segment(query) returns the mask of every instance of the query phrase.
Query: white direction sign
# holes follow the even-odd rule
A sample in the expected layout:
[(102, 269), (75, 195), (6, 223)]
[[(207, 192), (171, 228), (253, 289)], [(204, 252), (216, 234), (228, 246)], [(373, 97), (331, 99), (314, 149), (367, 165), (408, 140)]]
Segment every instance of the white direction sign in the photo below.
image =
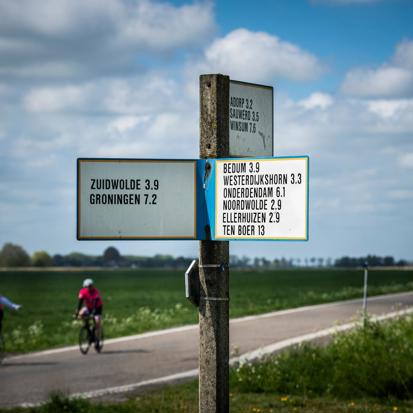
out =
[(308, 240), (308, 175), (309, 161), (308, 157), (285, 157), (268, 159), (217, 160), (216, 164), (215, 239)]
[(273, 88), (269, 86), (260, 85), (230, 80), (230, 87), (229, 118), (229, 149), (231, 157), (273, 156)]
[(107, 159), (78, 159), (77, 236), (79, 240), (88, 239), (196, 239), (196, 161), (147, 160)]

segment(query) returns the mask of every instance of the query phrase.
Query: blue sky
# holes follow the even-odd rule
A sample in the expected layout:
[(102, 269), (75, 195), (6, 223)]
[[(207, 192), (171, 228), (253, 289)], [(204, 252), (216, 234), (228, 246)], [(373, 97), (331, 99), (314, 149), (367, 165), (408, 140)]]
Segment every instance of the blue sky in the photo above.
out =
[(109, 245), (115, 245), (124, 253), (151, 255), (157, 253), (196, 256), (198, 242), (78, 242), (75, 238), (75, 166), (77, 157), (196, 158), (198, 154), (199, 118), (198, 76), (202, 73), (225, 73), (235, 79), (273, 85), (275, 89), (275, 154), (280, 155), (311, 155), (310, 241), (306, 243), (231, 242), (231, 254), (274, 257), (335, 257), (343, 255), (388, 254), (413, 260), (413, 66), (413, 3), (409, 0), (376, 0), (218, 1), (192, 1), (110, 0), (58, 0), (47, 2), (38, 0), (0, 1), (0, 244), (11, 242), (22, 245), (30, 252), (44, 249), (53, 254), (79, 251), (99, 254)]

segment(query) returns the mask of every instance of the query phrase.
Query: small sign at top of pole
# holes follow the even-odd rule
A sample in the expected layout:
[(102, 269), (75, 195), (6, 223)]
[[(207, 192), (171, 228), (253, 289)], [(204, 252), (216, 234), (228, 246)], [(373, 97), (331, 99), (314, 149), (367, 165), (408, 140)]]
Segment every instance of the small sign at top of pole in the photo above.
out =
[(273, 87), (232, 80), (230, 80), (229, 123), (229, 152), (230, 157), (264, 157), (273, 156), (273, 137), (274, 121), (273, 98)]

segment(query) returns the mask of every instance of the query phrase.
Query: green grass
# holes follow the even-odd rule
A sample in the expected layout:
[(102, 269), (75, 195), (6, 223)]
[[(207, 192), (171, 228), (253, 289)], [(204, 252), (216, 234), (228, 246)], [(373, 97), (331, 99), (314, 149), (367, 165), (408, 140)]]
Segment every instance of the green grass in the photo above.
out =
[(368, 322), (365, 328), (361, 326), (345, 334), (337, 334), (332, 343), (324, 347), (307, 344), (291, 349), (279, 355), (268, 357), (256, 363), (247, 363), (239, 366), (231, 371), (231, 388), (243, 392), (288, 394), (303, 397), (332, 397), (346, 399), (367, 397), (381, 399), (413, 400), (413, 318), (409, 316), (398, 320), (384, 323)]
[[(413, 412), (413, 345), (413, 316), (398, 320), (381, 323), (368, 323), (366, 329), (361, 327), (345, 334), (338, 334), (331, 343), (323, 347), (309, 345), (299, 346), (253, 364), (246, 364), (232, 368), (230, 374), (230, 411), (234, 413), (249, 412), (253, 413), (292, 412), (310, 413), (327, 412), (336, 413)], [(48, 403), (42, 406), (30, 408), (16, 408), (12, 410), (16, 413), (52, 413), (56, 412), (79, 413), (158, 413), (162, 412), (177, 413), (194, 413), (198, 411), (198, 382), (194, 381), (183, 385), (166, 387), (143, 394), (130, 395), (128, 400), (123, 402), (97, 403), (79, 399), (71, 400), (63, 395), (53, 394)], [(0, 409), (0, 413), (11, 412), (11, 410)]]
[[(342, 413), (402, 413), (413, 412), (413, 401), (363, 399), (341, 400), (330, 398), (316, 398), (312, 399), (295, 396), (287, 396), (274, 393), (270, 394), (246, 393), (233, 392), (230, 396), (230, 413), (237, 413)], [(119, 403), (95, 403), (84, 400), (70, 400), (62, 396), (54, 395), (47, 405), (34, 408), (13, 408), (12, 413), (54, 413), (58, 412), (75, 413), (198, 413), (197, 381), (191, 384), (169, 387), (148, 394), (148, 395), (135, 397), (125, 402)], [(0, 409), (0, 413), (11, 413), (11, 410)]]
[[(9, 353), (36, 350), (76, 343), (79, 325), (71, 319), (77, 300), (77, 294), (83, 278), (92, 277), (102, 293), (104, 301), (105, 333), (107, 338), (197, 322), (198, 318), (197, 311), (184, 297), (184, 279), (182, 271), (138, 270), (115, 270), (111, 271), (0, 272), (0, 292), (24, 306), (20, 313), (7, 312), (4, 321), (4, 333)], [(362, 295), (363, 272), (359, 270), (279, 270), (277, 271), (232, 271), (230, 278), (230, 313), (233, 317), (358, 297)], [(369, 295), (409, 290), (413, 288), (413, 271), (369, 271)]]

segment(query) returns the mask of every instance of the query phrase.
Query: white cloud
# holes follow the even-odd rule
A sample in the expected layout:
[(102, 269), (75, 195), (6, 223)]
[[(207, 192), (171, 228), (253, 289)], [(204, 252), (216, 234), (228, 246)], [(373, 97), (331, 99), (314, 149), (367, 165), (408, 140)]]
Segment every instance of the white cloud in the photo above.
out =
[(64, 110), (68, 110), (78, 108), (84, 104), (86, 91), (80, 87), (72, 86), (66, 86), (62, 87), (46, 87), (34, 89), (27, 94), (24, 100), (24, 105), (27, 110), (33, 112), (50, 112)]
[(11, 77), (16, 78), (29, 78), (33, 80), (60, 79), (72, 78), (79, 75), (83, 70), (82, 64), (74, 62), (62, 62), (52, 61), (48, 62), (31, 63), (27, 65), (12, 67), (14, 66), (1, 67), (0, 63), (0, 77), (9, 78)]
[[(63, 0), (46, 1), (38, 0), (23, 0), (18, 2), (0, 2), (0, 50), (2, 57), (0, 64), (0, 78), (39, 77), (46, 79), (65, 76), (92, 77), (102, 74), (124, 73), (139, 68), (143, 71), (143, 66), (138, 65), (143, 55), (167, 55), (182, 48), (202, 45), (215, 32), (215, 26), (212, 3), (208, 2), (196, 2), (192, 4), (176, 6), (169, 3), (149, 0), (107, 0), (103, 6), (101, 1)], [(51, 70), (56, 66), (59, 70)]]
[(413, 167), (413, 152), (407, 152), (409, 153), (405, 153), (399, 156), (399, 164), (404, 168), (412, 169)]
[(406, 40), (397, 45), (397, 46), (395, 55), (393, 60), (395, 64), (401, 67), (403, 67), (407, 69), (413, 70), (413, 41), (410, 41)]
[(185, 96), (179, 94), (176, 82), (160, 74), (151, 72), (144, 75), (124, 78), (114, 78), (100, 79), (83, 83), (77, 82), (66, 85), (39, 87), (34, 87), (27, 92), (23, 99), (24, 106), (27, 111), (40, 113), (45, 112), (78, 112), (86, 116), (95, 113), (136, 116), (137, 115), (146, 115), (172, 107), (182, 105)]
[(17, 135), (9, 143), (9, 153), (12, 157), (39, 156), (45, 151), (56, 153), (59, 158), (86, 156), (153, 157), (155, 152), (161, 157), (192, 157), (196, 154), (198, 122), (197, 105), (183, 93), (180, 84), (157, 73), (149, 73), (142, 76), (135, 76), (124, 79), (106, 79), (88, 83), (62, 86), (32, 88), (24, 97), (22, 101), (26, 110), (24, 132), (21, 136)]
[(397, 46), (395, 54), (390, 62), (385, 64), (378, 68), (373, 69), (369, 68), (356, 68), (349, 71), (346, 75), (341, 87), (341, 91), (346, 95), (361, 97), (376, 98), (392, 98), (413, 97), (413, 41), (404, 41)]
[(312, 54), (291, 43), (281, 40), (277, 37), (264, 32), (253, 32), (246, 29), (238, 29), (231, 32), (224, 37), (215, 40), (205, 51), (204, 62), (195, 66), (198, 73), (222, 73), (229, 74), (231, 78), (256, 81), (268, 81), (277, 77), (282, 77), (299, 81), (306, 81), (315, 79), (324, 71), (321, 62)]
[(413, 199), (413, 191), (411, 190), (400, 189), (398, 190), (394, 190), (390, 192), (390, 198), (392, 198), (396, 200), (408, 200)]
[(311, 94), (308, 98), (304, 99), (299, 102), (300, 105), (309, 110), (314, 109), (326, 109), (332, 105), (334, 101), (332, 96), (331, 95), (319, 92), (314, 92), (316, 93)]
[[(113, 23), (121, 15), (122, 9), (122, 5), (119, 1), (108, 0), (103, 8), (100, 1), (96, 0), (91, 0), (84, 2), (77, 0), (55, 0), (52, 2), (45, 2), (41, 0), (22, 0), (18, 2), (1, 2), (0, 7), (0, 11), (2, 32), (13, 32), (20, 30), (46, 36), (61, 36), (71, 33), (79, 32), (81, 30), (96, 31), (104, 21), (109, 24)], [(89, 28), (86, 28), (86, 22)]]
[(353, 69), (347, 74), (342, 85), (342, 91), (348, 95), (364, 97), (400, 97), (410, 95), (413, 91), (413, 73), (403, 68), (389, 66), (376, 69)]
[(175, 81), (162, 74), (152, 73), (146, 74), (148, 75), (131, 77), (126, 79), (114, 79), (110, 81), (100, 82), (97, 87), (101, 96), (101, 100), (100, 104), (104, 110), (112, 113), (129, 114), (151, 114), (158, 111), (167, 110), (171, 107), (180, 105), (185, 96), (180, 95), (179, 87)]
[(373, 100), (368, 102), (368, 110), (385, 119), (388, 119), (398, 117), (406, 112), (412, 113), (413, 109), (413, 99), (391, 100), (379, 99), (381, 100)]
[(128, 14), (125, 16), (126, 24), (122, 26), (118, 38), (119, 42), (133, 45), (153, 51), (166, 51), (177, 47), (200, 43), (200, 39), (206, 39), (210, 34), (214, 27), (214, 22), (212, 12), (212, 3), (195, 3), (191, 5), (185, 5), (178, 8), (166, 3), (158, 3), (145, 0), (138, 2), (137, 7), (126, 6), (124, 11)]
[(122, 116), (117, 118), (109, 123), (109, 129), (117, 132), (120, 134), (122, 134), (126, 132), (131, 129), (135, 128), (137, 125), (141, 123), (149, 120), (149, 116)]
[(8, 85), (0, 83), (0, 98), (2, 95), (6, 95), (10, 90), (10, 87)]
[(101, 0), (55, 0), (51, 2), (46, 2), (42, 0), (22, 0), (18, 2), (0, 2), (0, 33), (7, 37), (24, 33), (42, 37), (43, 42), (50, 36), (50, 40), (59, 41), (70, 38), (87, 40), (87, 36), (103, 36), (103, 40), (107, 46), (113, 41), (119, 46), (126, 44), (133, 45), (138, 48), (165, 50), (196, 43), (208, 36), (215, 25), (212, 10), (212, 4), (208, 2), (193, 3), (188, 5), (176, 6), (169, 3), (146, 0), (129, 1), (125, 0), (107, 0), (103, 6)]

